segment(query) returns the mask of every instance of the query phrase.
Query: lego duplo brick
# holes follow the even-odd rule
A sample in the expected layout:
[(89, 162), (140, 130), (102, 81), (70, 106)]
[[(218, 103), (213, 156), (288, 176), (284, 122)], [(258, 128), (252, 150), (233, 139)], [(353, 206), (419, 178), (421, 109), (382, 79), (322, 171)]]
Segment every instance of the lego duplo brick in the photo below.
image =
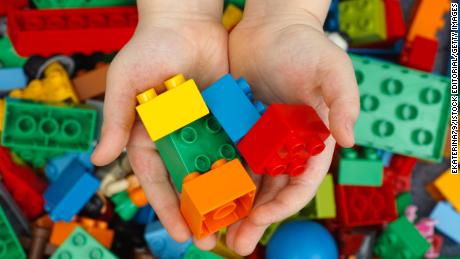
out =
[(34, 168), (41, 168), (45, 166), (48, 160), (61, 155), (64, 153), (60, 151), (45, 151), (38, 149), (31, 149), (28, 147), (20, 148), (14, 147), (16, 148), (11, 148), (11, 151), (23, 162), (21, 163), (26, 163), (33, 167)]
[(4, 16), (6, 15), (13, 10), (17, 9), (21, 9), (27, 7), (28, 7), (29, 3), (28, 0), (4, 0), (0, 1), (0, 16)]
[(71, 164), (73, 160), (76, 160), (82, 164), (88, 171), (92, 171), (94, 169), (94, 165), (90, 162), (90, 157), (92, 153), (92, 149), (91, 151), (85, 153), (75, 152), (67, 153), (63, 155), (50, 159), (47, 163), (45, 169), (45, 174), (48, 180), (52, 182), (56, 181), (59, 177), (67, 168)]
[(408, 206), (412, 204), (413, 204), (413, 198), (411, 193), (410, 192), (406, 192), (397, 196), (396, 203), (398, 215), (400, 217), (405, 215), (405, 211)]
[(355, 255), (358, 251), (362, 245), (363, 242), (365, 238), (365, 234), (363, 233), (354, 233), (353, 231), (346, 229), (342, 230), (339, 230), (337, 234), (337, 238), (340, 252), (341, 255), (346, 255), (348, 256)]
[(8, 36), (6, 35), (2, 37), (0, 37), (0, 67), (22, 67), (28, 59), (26, 57), (22, 57), (17, 54)]
[(411, 42), (418, 36), (433, 40), (437, 40), (436, 33), (440, 30), (445, 26), (445, 21), (444, 16), (450, 9), (451, 0), (421, 0), (416, 4), (416, 8), (409, 22), (410, 25), (406, 39), (407, 42)]
[(239, 8), (236, 6), (232, 4), (228, 4), (225, 9), (222, 18), (222, 22), (226, 30), (229, 31), (239, 23), (243, 16), (243, 11)]
[(139, 104), (136, 109), (151, 139), (155, 141), (179, 129), (208, 114), (209, 112), (196, 84), (193, 79), (186, 80), (181, 73), (163, 82), (166, 89), (166, 91), (158, 95), (156, 89), (152, 88), (138, 95), (137, 98)]
[(12, 197), (9, 192), (0, 180), (0, 207), (4, 209), (4, 212), (10, 223), (15, 232), (19, 235), (30, 235), (31, 231), (28, 220), (25, 216)]
[(209, 171), (213, 163), (220, 159), (232, 160), (239, 157), (235, 146), (213, 115), (209, 114), (204, 117), (199, 119), (176, 131), (156, 141), (155, 144), (177, 190), (180, 192), (182, 191), (182, 181), (190, 172), (198, 172), (203, 173)]
[(402, 65), (416, 69), (428, 72), (432, 72), (433, 70), (437, 55), (438, 49), (438, 41), (436, 40), (428, 39), (420, 36), (416, 36), (412, 42), (406, 42), (402, 54), (401, 52), (400, 62)]
[(261, 116), (259, 115), (265, 111), (265, 106), (259, 101), (254, 103), (254, 97), (249, 85), (242, 77), (236, 80), (229, 74), (228, 74), (212, 84), (202, 92), (203, 99), (204, 99), (211, 112), (216, 118), (234, 143), (239, 142), (253, 126)]
[(351, 38), (351, 43), (355, 45), (360, 44), (365, 44), (378, 42), (386, 40), (386, 32), (385, 9), (383, 0), (350, 0), (350, 1), (339, 2), (339, 12), (340, 22), (339, 27), (340, 31), (347, 34)]
[(16, 234), (10, 224), (1, 206), (0, 209), (0, 258), (6, 258), (25, 259), (26, 256), (17, 238)]
[(334, 193), (334, 185), (333, 178), (331, 174), (327, 174), (320, 185), (318, 189), (314, 198), (309, 202), (307, 206), (300, 211), (300, 217), (305, 217), (309, 219), (319, 219), (336, 218), (336, 207)]
[(10, 152), (4, 147), (0, 147), (0, 174), (2, 177), (4, 185), (27, 218), (30, 220), (38, 216), (43, 213), (43, 208), (44, 200), (42, 196), (43, 193), (46, 188), (46, 183), (34, 173), (31, 169), (26, 166), (18, 165), (13, 162)]
[(134, 32), (137, 22), (137, 12), (135, 7), (113, 7), (109, 8), (54, 9), (38, 10), (19, 10), (8, 13), (8, 33), (15, 49), (22, 56), (38, 55), (43, 56), (50, 56), (54, 54), (61, 54), (70, 55), (76, 53), (90, 54), (96, 52), (102, 52), (108, 54), (121, 49), (131, 37)]
[(58, 62), (54, 62), (47, 66), (45, 70), (43, 79), (37, 79), (33, 80), (23, 89), (19, 89), (12, 91), (9, 95), (10, 97), (51, 103), (66, 102), (75, 103), (79, 103), (79, 100), (74, 90), (68, 74), (62, 65)]
[(384, 0), (385, 14), (386, 27), (387, 41), (393, 42), (404, 37), (406, 33), (406, 27), (405, 23), (404, 16), (400, 0)]
[(256, 187), (254, 183), (239, 160), (235, 159), (229, 162), (219, 161), (214, 164), (212, 170), (202, 175), (193, 175), (194, 179), (189, 176), (184, 182), (180, 199), (180, 209), (190, 229), (196, 238), (200, 239), (213, 233), (247, 216), (252, 208)]
[(103, 65), (91, 71), (85, 73), (74, 78), (72, 82), (75, 90), (80, 100), (85, 100), (105, 94), (107, 73), (108, 69), (108, 65)]
[(144, 237), (148, 247), (154, 256), (158, 258), (167, 258), (178, 259), (183, 258), (187, 247), (191, 245), (191, 239), (181, 243), (178, 242), (173, 239), (159, 221), (155, 221), (148, 224), (145, 229)]
[(22, 68), (20, 67), (16, 67), (18, 68), (0, 68), (0, 94), (3, 93), (7, 92), (11, 90), (19, 88), (23, 88), (26, 86), (27, 82), (27, 78)]
[(383, 259), (408, 258), (423, 258), (426, 251), (430, 248), (430, 244), (428, 242), (418, 231), (412, 223), (410, 223), (406, 217), (400, 217), (400, 218), (390, 223), (378, 239), (376, 244), (374, 247), (374, 254)]
[(341, 151), (341, 155), (339, 159), (338, 178), (337, 180), (338, 184), (342, 185), (365, 186), (381, 186), (383, 181), (383, 163), (378, 155), (376, 150), (371, 148), (363, 148), (362, 150), (358, 151), (351, 148), (343, 148)]
[(130, 198), (128, 192), (124, 191), (123, 191), (112, 196), (111, 201), (114, 203), (115, 207), (115, 212), (119, 215), (121, 219), (127, 221), (133, 218), (139, 210), (139, 207), (134, 204)]
[(114, 231), (108, 228), (108, 222), (100, 221), (89, 218), (81, 218), (76, 222), (67, 222), (59, 221), (54, 223), (50, 238), (50, 243), (58, 246), (62, 244), (74, 230), (75, 228), (79, 226), (86, 230), (88, 233), (105, 247), (110, 249), (114, 236)]
[(390, 185), (385, 184), (380, 187), (348, 186), (335, 185), (335, 196), (338, 218), (341, 224), (346, 227), (367, 226), (384, 224), (396, 219), (397, 215), (395, 199), (395, 195)]
[(54, 221), (62, 220), (69, 221), (80, 211), (93, 194), (99, 189), (100, 181), (84, 168), (81, 164), (74, 160), (72, 163), (58, 179), (50, 185), (43, 195), (45, 199), (45, 209), (49, 214), (50, 218)]
[(7, 98), (6, 103), (6, 108), (2, 138), (2, 144), (10, 148), (28, 149), (32, 151), (51, 152), (80, 151), (87, 151), (91, 148), (94, 137), (94, 132), (96, 120), (96, 111), (91, 109), (76, 108), (62, 105), (50, 105)]
[(354, 66), (360, 92), (361, 111), (355, 127), (356, 144), (368, 147), (377, 148), (396, 153), (432, 161), (441, 161), (444, 147), (449, 117), (449, 96), (450, 82), (447, 78), (411, 69), (387, 62), (374, 59), (350, 55)]
[(103, 7), (120, 6), (135, 5), (136, 1), (134, 0), (68, 0), (64, 1), (56, 0), (32, 0), (36, 7), (40, 9), (55, 8), (79, 8), (86, 7), (84, 8), (93, 7)]
[(201, 259), (224, 259), (224, 257), (218, 255), (210, 251), (201, 250), (192, 243), (186, 250), (183, 258), (186, 259), (194, 259), (198, 258)]
[(384, 168), (384, 182), (391, 185), (396, 195), (401, 194), (399, 193), (410, 192), (411, 188), (412, 173), (417, 160), (416, 158), (399, 155), (395, 155), (391, 158), (389, 166)]
[(104, 247), (87, 232), (81, 227), (76, 227), (72, 233), (50, 258), (52, 259), (71, 258), (95, 258), (112, 259), (116, 259), (117, 257)]
[(312, 107), (304, 105), (273, 104), (269, 106), (267, 110), (237, 145), (239, 151), (254, 173), (275, 176), (282, 174), (288, 174), (292, 176), (296, 176), (302, 174), (305, 170), (309, 158), (319, 154), (324, 150), (325, 146), (324, 141), (329, 137), (330, 133), (328, 129)]
[(459, 190), (460, 184), (460, 174), (452, 174), (451, 170), (448, 170), (439, 177), (434, 181), (434, 185), (444, 198), (460, 213), (460, 194)]

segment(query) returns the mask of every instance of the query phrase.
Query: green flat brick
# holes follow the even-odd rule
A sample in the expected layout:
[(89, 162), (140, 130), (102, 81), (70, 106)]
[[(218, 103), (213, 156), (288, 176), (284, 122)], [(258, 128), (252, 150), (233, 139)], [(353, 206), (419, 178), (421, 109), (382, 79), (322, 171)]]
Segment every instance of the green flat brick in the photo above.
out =
[(23, 150), (38, 151), (49, 154), (55, 154), (68, 151), (77, 151), (86, 152), (91, 148), (94, 138), (94, 134), (96, 123), (96, 111), (91, 109), (74, 108), (63, 105), (52, 105), (16, 99), (6, 98), (6, 104), (4, 124), (2, 139), (2, 144), (17, 151)]
[(39, 9), (48, 8), (72, 8), (95, 7), (105, 7), (120, 6), (135, 5), (137, 0), (64, 0), (66, 1), (58, 0), (34, 0), (32, 1)]
[(64, 241), (50, 258), (51, 259), (78, 259), (82, 258), (95, 259), (114, 259), (118, 258), (97, 241), (88, 233), (80, 227), (78, 225), (65, 241)]
[(398, 216), (401, 216), (400, 217), (405, 215), (405, 211), (408, 206), (412, 204), (413, 204), (413, 198), (411, 193), (407, 192), (399, 195), (396, 200), (396, 204), (397, 208)]
[(348, 1), (339, 2), (339, 15), (340, 19), (339, 30), (349, 36), (352, 44), (361, 44), (377, 42), (386, 40), (386, 30), (385, 7), (383, 0), (350, 0)]
[(230, 161), (235, 158), (239, 158), (237, 151), (235, 147), (228, 136), (224, 131), (213, 115), (210, 114), (164, 137), (155, 142), (160, 155), (163, 160), (178, 191), (181, 192), (182, 186), (182, 182), (185, 176), (192, 172), (198, 172), (203, 173), (210, 170), (212, 163), (223, 158)]
[(336, 211), (334, 191), (334, 187), (333, 178), (331, 174), (327, 174), (320, 185), (316, 194), (314, 198), (309, 202), (307, 206), (300, 211), (299, 217), (303, 218), (312, 219), (319, 219), (336, 218)]
[(360, 92), (361, 111), (355, 127), (356, 144), (385, 150), (391, 152), (432, 161), (441, 161), (443, 153), (449, 120), (450, 90), (450, 82), (448, 78), (431, 74), (375, 59), (362, 57), (354, 55), (350, 55), (354, 66)]
[(186, 251), (183, 258), (186, 259), (224, 259), (224, 257), (222, 257), (210, 251), (207, 251), (201, 250), (198, 248), (193, 244), (191, 244), (186, 250)]
[(374, 254), (384, 259), (401, 259), (412, 258), (410, 259), (424, 258), (424, 255), (431, 245), (428, 242), (419, 232), (412, 223), (410, 223), (406, 217), (402, 217), (390, 223), (378, 239), (376, 244), (374, 247)]
[(384, 167), (383, 162), (378, 155), (376, 150), (371, 148), (363, 148), (363, 150), (359, 152), (351, 148), (343, 148), (341, 151), (341, 156), (339, 161), (338, 176), (338, 184), (342, 185), (361, 186), (381, 186), (383, 182), (383, 171)]
[(16, 52), (8, 36), (4, 35), (6, 36), (1, 37), (0, 40), (0, 67), (6, 67), (4, 68), (13, 67), (22, 67), (25, 63), (27, 60), (27, 58), (19, 56)]
[(14, 231), (7, 218), (1, 206), (0, 208), (0, 258), (4, 258), (21, 259), (26, 258), (26, 255), (21, 246)]

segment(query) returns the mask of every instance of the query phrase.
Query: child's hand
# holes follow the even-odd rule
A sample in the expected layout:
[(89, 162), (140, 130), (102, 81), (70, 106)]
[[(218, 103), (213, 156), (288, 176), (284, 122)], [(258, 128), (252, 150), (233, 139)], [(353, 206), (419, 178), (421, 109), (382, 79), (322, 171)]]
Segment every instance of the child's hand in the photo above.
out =
[[(128, 44), (118, 54), (109, 69), (104, 111), (104, 122), (101, 139), (92, 157), (93, 162), (97, 165), (105, 165), (112, 161), (127, 147), (130, 162), (143, 187), (147, 197), (164, 226), (175, 240), (184, 241), (190, 237), (190, 232), (180, 213), (175, 189), (168, 180), (168, 175), (160, 157), (140, 121), (135, 121), (136, 95), (150, 88), (158, 85), (175, 74), (182, 73), (188, 78), (192, 78), (201, 86), (209, 85), (228, 72), (227, 41), (227, 33), (221, 24), (222, 2), (213, 0), (187, 1), (166, 1), (146, 0), (138, 1), (140, 21), (135, 34)], [(215, 244), (215, 236), (198, 241), (197, 245), (204, 249), (211, 249)]]
[[(296, 1), (272, 0), (247, 0), (244, 19), (230, 34), (229, 52), (232, 75), (245, 77), (253, 88), (256, 96), (268, 103), (301, 103), (311, 105), (329, 126), (333, 136), (340, 145), (348, 147), (354, 144), (353, 127), (359, 112), (359, 95), (351, 63), (346, 54), (326, 38), (322, 30), (323, 18), (316, 18), (312, 12), (288, 4)], [(246, 255), (253, 250), (265, 230), (270, 224), (291, 216), (305, 206), (312, 198), (329, 168), (335, 143), (330, 137), (326, 143), (326, 148), (321, 154), (310, 159), (306, 171), (298, 177), (280, 176), (276, 177), (264, 176), (256, 178), (258, 190), (254, 208), (249, 217), (230, 227), (227, 236), (227, 244), (239, 254)], [(324, 11), (319, 7), (319, 17), (327, 11), (327, 5)], [(300, 1), (311, 3), (315, 1)]]

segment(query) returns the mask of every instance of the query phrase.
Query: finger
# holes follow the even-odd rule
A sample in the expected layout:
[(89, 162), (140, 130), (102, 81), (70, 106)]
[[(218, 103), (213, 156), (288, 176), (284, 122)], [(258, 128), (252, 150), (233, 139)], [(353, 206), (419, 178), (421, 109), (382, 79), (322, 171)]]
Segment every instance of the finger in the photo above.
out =
[(113, 63), (110, 67), (107, 78), (107, 88), (105, 96), (103, 125), (101, 134), (101, 138), (94, 151), (91, 158), (93, 163), (96, 165), (101, 166), (105, 165), (116, 159), (125, 147), (128, 141), (130, 132), (135, 116), (135, 96), (136, 94), (134, 88), (130, 87), (128, 78), (124, 76), (124, 73), (121, 73), (122, 70), (118, 64)]
[(325, 142), (326, 146), (325, 150), (320, 155), (312, 157), (308, 162), (306, 170), (303, 174), (295, 177), (291, 177), (289, 184), (282, 190), (279, 193), (273, 200), (261, 205), (253, 210), (249, 219), (257, 225), (272, 224), (270, 223), (280, 221), (292, 215), (300, 210), (312, 199), (329, 168), (331, 161), (335, 143), (334, 139), (330, 137)]
[(320, 83), (324, 99), (329, 109), (329, 121), (331, 133), (340, 145), (346, 147), (351, 147), (354, 143), (354, 125), (359, 114), (359, 94), (355, 76), (352, 64), (348, 56), (340, 49), (332, 43), (329, 43), (335, 51), (330, 51), (332, 52), (323, 62), (327, 63), (327, 70), (322, 72), (322, 79)]
[(227, 238), (229, 234), (233, 233), (232, 234), (235, 238), (231, 241), (227, 239), (227, 245), (228, 247), (237, 253), (242, 256), (247, 256), (253, 252), (264, 233), (269, 224), (258, 225), (251, 221), (250, 218), (248, 218), (229, 227), (227, 234)]
[[(128, 156), (134, 172), (139, 179), (139, 181), (143, 187), (146, 195), (162, 224), (170, 234), (172, 238), (179, 242), (183, 242), (190, 238), (190, 231), (180, 212), (178, 199), (174, 190), (170, 182), (165, 168), (160, 157), (153, 147), (153, 145), (140, 122), (138, 122), (133, 129), (131, 138), (128, 147)], [(145, 143), (151, 143), (148, 147)]]
[(201, 249), (202, 250), (209, 250), (213, 249), (216, 245), (217, 241), (217, 234), (213, 234), (213, 235), (208, 236), (198, 240), (194, 237), (193, 236), (193, 241), (197, 247)]

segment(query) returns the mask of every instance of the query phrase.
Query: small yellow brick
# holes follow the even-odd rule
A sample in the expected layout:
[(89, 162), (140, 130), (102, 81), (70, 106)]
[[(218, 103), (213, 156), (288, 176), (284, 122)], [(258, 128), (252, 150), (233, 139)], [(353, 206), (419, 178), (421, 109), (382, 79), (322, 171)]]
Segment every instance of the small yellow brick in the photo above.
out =
[(449, 201), (454, 208), (460, 213), (460, 174), (452, 174), (450, 169), (449, 169), (436, 179), (434, 183), (435, 186), (438, 190), (444, 197), (447, 201)]
[(153, 141), (157, 140), (179, 129), (208, 114), (209, 111), (193, 79), (186, 81), (182, 75), (178, 75), (164, 82), (168, 90), (158, 96), (154, 89), (150, 89), (138, 95), (137, 98), (140, 104), (136, 108), (139, 115), (148, 133)]
[(233, 4), (229, 4), (226, 8), (222, 17), (222, 22), (226, 30), (229, 31), (235, 26), (239, 23), (243, 16), (243, 11), (239, 8)]

